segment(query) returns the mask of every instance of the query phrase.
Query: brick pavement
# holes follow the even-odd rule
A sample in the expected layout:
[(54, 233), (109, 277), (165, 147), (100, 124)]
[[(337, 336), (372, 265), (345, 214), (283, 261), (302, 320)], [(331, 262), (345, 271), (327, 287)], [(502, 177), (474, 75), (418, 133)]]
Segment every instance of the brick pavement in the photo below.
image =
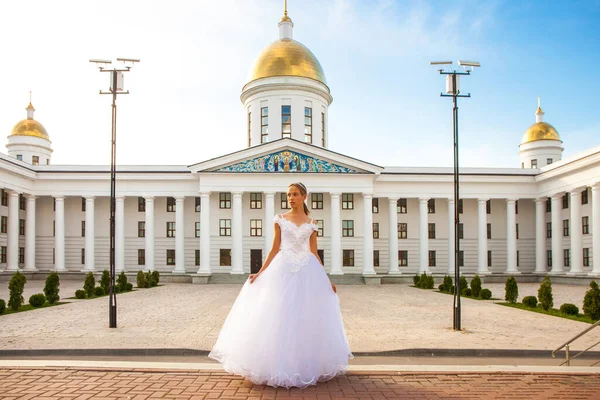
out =
[(398, 399), (557, 399), (600, 399), (600, 374), (582, 373), (524, 373), (409, 372), (349, 372), (348, 374), (303, 390), (297, 389), (287, 390), (255, 385), (242, 378), (222, 372), (190, 370), (181, 370), (82, 368), (18, 368), (0, 368), (0, 400), (33, 399), (39, 400), (62, 399), (130, 399), (134, 400), (153, 399), (228, 399), (232, 400), (305, 399), (330, 400), (340, 399), (371, 400)]

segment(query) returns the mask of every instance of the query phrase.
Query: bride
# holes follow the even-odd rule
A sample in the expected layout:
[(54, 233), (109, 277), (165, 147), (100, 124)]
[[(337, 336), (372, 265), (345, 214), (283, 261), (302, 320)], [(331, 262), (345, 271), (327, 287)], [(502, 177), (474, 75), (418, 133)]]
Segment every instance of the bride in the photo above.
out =
[(225, 321), (215, 345), (208, 356), (220, 362), (226, 371), (243, 376), (255, 383), (278, 387), (295, 387), (304, 388), (346, 373), (349, 359), (354, 357), (350, 350), (343, 324), (336, 287), (328, 278), (317, 252), (317, 224), (308, 216), (309, 212), (305, 202), (307, 195), (306, 187), (301, 183), (293, 183), (288, 187), (287, 196), (290, 212), (274, 216), (275, 231), (272, 249), (259, 272), (251, 275), (242, 288)]

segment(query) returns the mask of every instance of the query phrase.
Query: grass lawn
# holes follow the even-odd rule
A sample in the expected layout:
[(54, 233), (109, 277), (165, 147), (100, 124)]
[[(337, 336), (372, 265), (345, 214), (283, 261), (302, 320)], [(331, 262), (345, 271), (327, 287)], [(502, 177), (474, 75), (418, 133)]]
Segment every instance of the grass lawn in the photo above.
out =
[[(483, 301), (496, 300), (500, 300), (499, 298), (495, 298), (493, 297), (489, 299), (484, 299), (476, 297), (462, 295), (459, 297), (470, 299)], [(454, 293), (449, 292), (445, 292), (437, 290), (436, 291), (436, 292), (445, 294), (454, 296)]]
[(589, 317), (582, 314), (574, 315), (567, 315), (562, 313), (557, 309), (553, 308), (546, 311), (543, 308), (539, 307), (534, 308), (526, 306), (521, 303), (515, 303), (499, 302), (495, 304), (497, 304), (505, 306), (519, 309), (558, 317), (573, 320), (587, 323), (592, 324), (596, 322)]
[(38, 309), (52, 307), (65, 304), (67, 304), (70, 302), (60, 302), (60, 301), (54, 304), (50, 304), (47, 302), (41, 307), (34, 307), (30, 304), (26, 304), (21, 306), (18, 311), (15, 311), (8, 307), (5, 310), (1, 315), (5, 315), (23, 312)]

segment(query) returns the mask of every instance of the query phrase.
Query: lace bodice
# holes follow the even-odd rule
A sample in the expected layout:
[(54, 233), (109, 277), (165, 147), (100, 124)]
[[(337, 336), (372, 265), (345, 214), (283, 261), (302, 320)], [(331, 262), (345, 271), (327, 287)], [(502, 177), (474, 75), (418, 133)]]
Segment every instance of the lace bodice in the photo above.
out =
[(307, 264), (312, 254), (310, 252), (309, 239), (312, 233), (318, 229), (313, 219), (310, 222), (297, 225), (277, 214), (274, 218), (274, 222), (279, 224), (281, 232), (281, 238), (280, 251), (284, 257), (288, 258), (291, 269), (295, 272), (303, 266)]

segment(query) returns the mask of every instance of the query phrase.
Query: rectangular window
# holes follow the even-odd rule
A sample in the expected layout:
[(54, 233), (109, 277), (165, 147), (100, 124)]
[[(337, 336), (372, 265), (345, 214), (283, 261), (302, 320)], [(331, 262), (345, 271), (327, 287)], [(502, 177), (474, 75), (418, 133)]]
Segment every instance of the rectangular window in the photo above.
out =
[(551, 158), (547, 158), (547, 165), (549, 165), (553, 163), (553, 159)]
[(146, 202), (144, 197), (138, 197), (138, 212), (145, 212), (146, 208)]
[(82, 197), (81, 199), (82, 201), (81, 207), (81, 211), (84, 212), (86, 211), (86, 199)]
[(536, 169), (537, 167), (537, 159), (532, 159), (531, 162), (531, 167), (532, 169)]
[(378, 267), (380, 266), (379, 255), (379, 250), (374, 250), (373, 253), (373, 261), (374, 267)]
[(138, 265), (145, 265), (145, 249), (138, 249)]
[(407, 212), (407, 199), (403, 198), (402, 199), (398, 199), (397, 204), (397, 213), (402, 214), (406, 214)]
[(492, 230), (491, 223), (487, 223), (487, 239), (492, 239)]
[(379, 237), (379, 223), (373, 223), (373, 237), (374, 239), (378, 239)]
[(250, 209), (262, 209), (262, 193), (250, 193)]
[(261, 143), (265, 143), (268, 142), (268, 107), (262, 107), (261, 110)]
[(515, 213), (518, 214), (519, 214), (519, 210), (518, 205), (519, 203), (517, 199), (515, 202)]
[(487, 266), (490, 267), (492, 266), (492, 252), (493, 251), (489, 250), (487, 252)]
[(195, 266), (200, 266), (200, 251), (201, 250), (197, 249), (195, 251)]
[(167, 197), (166, 210), (168, 212), (175, 212), (175, 207), (176, 202), (174, 197)]
[(138, 237), (145, 237), (145, 221), (138, 221)]
[(343, 220), (342, 223), (342, 236), (345, 237), (354, 237), (354, 221), (352, 220)]
[(32, 156), (32, 165), (39, 165), (39, 156)]
[(581, 196), (581, 204), (583, 205), (588, 204), (588, 189), (586, 188), (582, 191)]
[(55, 236), (56, 226), (56, 222), (54, 219), (53, 224), (53, 236)]
[(546, 225), (546, 237), (548, 238), (552, 238), (552, 227), (551, 222), (547, 222)]
[(569, 225), (570, 227), (569, 221), (570, 220), (566, 219), (564, 220), (563, 221), (563, 236), (568, 237), (569, 235)]
[(519, 239), (519, 224), (516, 224), (516, 239)]
[(517, 249), (516, 256), (516, 264), (518, 268), (520, 265), (520, 254), (518, 250)]
[(398, 233), (398, 238), (401, 239), (407, 239), (407, 223), (398, 223), (397, 227)]
[(53, 249), (52, 260), (52, 264), (56, 264), (55, 257), (56, 253), (56, 249), (54, 247)]
[(8, 206), (8, 192), (3, 189), (2, 188), (1, 195), (1, 205), (4, 206)]
[(81, 222), (81, 237), (85, 237), (85, 231), (86, 221), (84, 220), (82, 221)]
[(317, 252), (318, 255), (320, 260), (321, 260), (323, 266), (325, 266), (324, 260), (325, 262), (324, 254), (324, 250), (322, 249), (318, 249)]
[(373, 198), (372, 201), (372, 213), (378, 213), (379, 211), (379, 205), (378, 198)]
[(195, 197), (195, 212), (200, 212), (201, 210), (201, 198), (199, 197)]
[(0, 249), (0, 263), (6, 263), (7, 261), (7, 246), (1, 246)]
[(487, 200), (486, 203), (486, 214), (491, 214), (491, 200)]
[(252, 113), (250, 112), (248, 112), (247, 126), (248, 138), (248, 147), (251, 147), (251, 117)]
[(25, 260), (25, 248), (23, 247), (19, 247), (19, 256), (18, 263), (20, 264), (24, 264)]
[(588, 248), (583, 248), (583, 266), (585, 267), (589, 267), (590, 265), (590, 249)]
[(325, 147), (325, 113), (321, 113), (322, 117), (321, 124), (322, 142), (322, 147)]
[(81, 251), (81, 264), (84, 265), (85, 263), (85, 248), (82, 248)]
[(23, 194), (19, 194), (19, 208), (20, 210), (24, 210), (26, 209), (26, 205), (25, 196)]
[(222, 236), (231, 236), (231, 219), (220, 219), (219, 222), (219, 235)]
[(458, 238), (460, 239), (464, 239), (464, 225), (463, 223), (459, 223), (458, 228)]
[(195, 237), (198, 238), (200, 237), (200, 231), (201, 223), (199, 222), (195, 222)]
[(19, 219), (19, 235), (24, 236), (25, 234), (25, 220), (23, 219)]
[(428, 223), (428, 238), (431, 239), (435, 239), (436, 235), (435, 228), (435, 223)]
[(354, 250), (343, 250), (343, 266), (352, 267), (354, 266)]
[(231, 193), (229, 192), (220, 192), (219, 195), (219, 208), (222, 209), (231, 209)]
[(570, 265), (570, 249), (564, 249), (563, 252), (563, 259), (564, 257), (563, 263), (565, 267), (569, 267)]
[(427, 204), (428, 210), (428, 214), (434, 214), (435, 212), (435, 199), (429, 199)]
[(547, 265), (548, 267), (552, 267), (552, 250), (547, 250)]
[(563, 209), (567, 209), (569, 206), (569, 193), (565, 193), (562, 198), (562, 207)]
[(169, 238), (174, 238), (175, 236), (175, 222), (171, 222), (166, 222), (166, 237)]
[(23, 159), (23, 158), (22, 154), (17, 154), (16, 158), (18, 159), (16, 160), (22, 161)]
[(461, 250), (459, 252), (459, 257), (458, 262), (460, 267), (464, 267), (464, 252), (465, 251)]
[(406, 250), (399, 250), (398, 253), (398, 264), (401, 268), (402, 267), (408, 266), (408, 251)]
[(587, 216), (583, 217), (582, 218), (582, 233), (585, 234), (589, 234), (589, 217)]
[(167, 249), (166, 252), (166, 264), (169, 265), (175, 265), (175, 250), (173, 249)]
[(250, 236), (262, 236), (262, 220), (260, 219), (251, 219), (250, 222)]
[(436, 265), (436, 251), (434, 251), (430, 250), (429, 253), (428, 262), (429, 267), (435, 267)]
[(220, 249), (219, 252), (219, 265), (222, 266), (231, 266), (231, 249)]
[(282, 127), (282, 138), (291, 138), (291, 106), (289, 105), (283, 105), (281, 109)]
[(461, 214), (463, 213), (463, 199), (459, 199), (458, 202), (458, 213)]
[(550, 198), (547, 198), (546, 203), (546, 211), (547, 213), (551, 212), (552, 205), (551, 200)]
[(350, 210), (354, 209), (354, 197), (353, 193), (343, 193), (342, 196), (342, 209), (345, 210)]
[(314, 209), (323, 209), (323, 193), (312, 193), (311, 196), (311, 208)]
[(305, 119), (304, 124), (305, 142), (308, 143), (312, 144), (312, 108), (308, 107), (305, 107)]
[(322, 220), (315, 220), (315, 224), (316, 223), (318, 228), (317, 232), (317, 236), (319, 237), (323, 237), (324, 233), (324, 221)]
[(8, 217), (6, 216), (1, 216), (0, 219), (1, 220), (0, 227), (0, 233), (7, 233), (7, 225)]
[(287, 198), (287, 194), (285, 193), (281, 193), (280, 198), (280, 207), (282, 210), (289, 209), (290, 209), (290, 207)]

